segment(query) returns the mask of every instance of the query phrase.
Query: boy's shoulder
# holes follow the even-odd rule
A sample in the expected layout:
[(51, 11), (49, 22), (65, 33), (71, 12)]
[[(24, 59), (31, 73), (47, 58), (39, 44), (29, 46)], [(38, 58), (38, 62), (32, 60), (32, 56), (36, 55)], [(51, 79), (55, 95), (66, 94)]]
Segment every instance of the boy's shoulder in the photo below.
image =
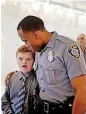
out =
[(14, 71), (14, 72), (11, 76), (10, 74), (9, 82), (13, 82), (17, 80), (18, 80), (18, 79), (20, 72), (21, 71)]

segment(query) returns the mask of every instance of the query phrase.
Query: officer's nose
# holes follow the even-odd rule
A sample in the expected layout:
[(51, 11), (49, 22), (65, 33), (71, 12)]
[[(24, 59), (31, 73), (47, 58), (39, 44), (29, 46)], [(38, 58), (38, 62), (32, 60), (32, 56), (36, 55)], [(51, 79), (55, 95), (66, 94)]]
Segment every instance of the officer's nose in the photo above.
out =
[(25, 43), (26, 47), (29, 47), (27, 48), (31, 50), (34, 51), (31, 45), (27, 42)]
[(25, 43), (26, 47), (30, 47), (30, 46), (27, 42)]

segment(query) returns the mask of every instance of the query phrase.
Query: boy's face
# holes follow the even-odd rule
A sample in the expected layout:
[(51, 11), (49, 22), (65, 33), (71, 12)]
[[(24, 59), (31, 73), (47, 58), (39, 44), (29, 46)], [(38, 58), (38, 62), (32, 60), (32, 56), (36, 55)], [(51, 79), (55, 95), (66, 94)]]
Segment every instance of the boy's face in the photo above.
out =
[(31, 52), (27, 52), (21, 53), (23, 52), (18, 52), (17, 57), (17, 63), (20, 70), (25, 74), (26, 74), (31, 71), (33, 66), (34, 60)]

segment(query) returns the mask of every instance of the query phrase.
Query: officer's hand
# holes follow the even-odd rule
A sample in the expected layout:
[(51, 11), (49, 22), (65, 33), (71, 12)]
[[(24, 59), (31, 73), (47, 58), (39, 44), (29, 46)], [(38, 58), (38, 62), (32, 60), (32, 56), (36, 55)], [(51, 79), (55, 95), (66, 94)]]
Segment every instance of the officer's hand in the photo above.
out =
[(8, 82), (11, 77), (15, 72), (11, 72), (6, 76), (5, 80), (5, 84), (6, 86)]

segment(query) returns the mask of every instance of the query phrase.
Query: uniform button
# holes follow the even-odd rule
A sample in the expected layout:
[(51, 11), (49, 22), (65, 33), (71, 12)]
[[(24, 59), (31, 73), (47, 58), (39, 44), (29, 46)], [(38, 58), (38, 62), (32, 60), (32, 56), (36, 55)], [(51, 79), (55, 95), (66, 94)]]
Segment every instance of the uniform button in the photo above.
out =
[(54, 110), (54, 108), (51, 109)]
[(45, 90), (42, 91), (45, 92)]
[(69, 103), (69, 107), (72, 107), (72, 104)]
[(51, 67), (50, 70), (52, 70)]

